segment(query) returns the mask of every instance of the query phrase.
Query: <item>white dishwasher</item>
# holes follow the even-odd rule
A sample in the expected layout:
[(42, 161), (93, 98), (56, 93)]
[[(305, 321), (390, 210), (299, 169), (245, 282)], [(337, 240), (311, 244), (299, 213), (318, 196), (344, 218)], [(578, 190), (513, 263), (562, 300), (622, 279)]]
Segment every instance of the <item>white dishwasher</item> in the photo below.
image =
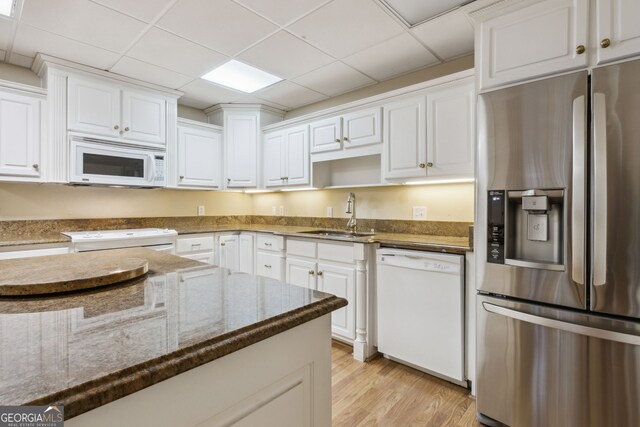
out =
[(466, 386), (464, 362), (464, 256), (412, 250), (379, 248), (377, 252), (377, 308), (378, 350), (387, 357), (420, 369), (460, 385)]

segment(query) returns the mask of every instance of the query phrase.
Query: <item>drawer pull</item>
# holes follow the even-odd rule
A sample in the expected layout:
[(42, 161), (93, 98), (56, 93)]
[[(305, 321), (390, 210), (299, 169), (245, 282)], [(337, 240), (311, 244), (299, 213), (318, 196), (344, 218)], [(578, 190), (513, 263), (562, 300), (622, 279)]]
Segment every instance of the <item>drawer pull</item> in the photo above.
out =
[(272, 268), (272, 266), (267, 264), (265, 264), (264, 267), (270, 269)]
[(322, 271), (318, 271), (317, 274), (318, 276), (322, 276), (323, 274), (323, 272)]
[(266, 243), (265, 241), (264, 245), (270, 247), (272, 246), (272, 243)]
[(313, 270), (309, 270), (309, 275), (315, 275), (315, 271)]

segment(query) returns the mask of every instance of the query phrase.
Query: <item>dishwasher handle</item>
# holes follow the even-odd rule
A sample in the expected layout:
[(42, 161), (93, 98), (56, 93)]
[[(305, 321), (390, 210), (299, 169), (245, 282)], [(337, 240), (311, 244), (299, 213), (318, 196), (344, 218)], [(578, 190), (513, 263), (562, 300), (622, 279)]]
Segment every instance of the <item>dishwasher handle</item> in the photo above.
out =
[(384, 251), (379, 251), (377, 255), (377, 262), (378, 266), (383, 267), (388, 266), (392, 267), (405, 268), (417, 270), (456, 275), (463, 274), (464, 257), (459, 255), (451, 255), (433, 254), (428, 252), (420, 254), (408, 254), (388, 253)]

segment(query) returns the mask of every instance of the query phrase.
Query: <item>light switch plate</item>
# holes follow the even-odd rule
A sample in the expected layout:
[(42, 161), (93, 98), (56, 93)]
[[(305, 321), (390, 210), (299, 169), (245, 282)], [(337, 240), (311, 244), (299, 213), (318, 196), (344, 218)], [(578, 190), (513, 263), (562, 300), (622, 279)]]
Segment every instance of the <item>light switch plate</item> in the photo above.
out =
[(331, 207), (327, 207), (327, 209), (326, 216), (330, 218), (333, 217), (333, 208)]
[(272, 206), (271, 210), (271, 214), (274, 215), (278, 214), (277, 213), (277, 209), (276, 206)]
[(198, 205), (197, 208), (197, 212), (198, 216), (204, 216), (205, 214), (205, 206), (201, 205)]
[(426, 220), (426, 207), (413, 207), (413, 212), (412, 219), (415, 220)]
[(285, 214), (285, 210), (284, 206), (280, 206), (279, 209), (279, 214), (280, 216), (284, 216)]

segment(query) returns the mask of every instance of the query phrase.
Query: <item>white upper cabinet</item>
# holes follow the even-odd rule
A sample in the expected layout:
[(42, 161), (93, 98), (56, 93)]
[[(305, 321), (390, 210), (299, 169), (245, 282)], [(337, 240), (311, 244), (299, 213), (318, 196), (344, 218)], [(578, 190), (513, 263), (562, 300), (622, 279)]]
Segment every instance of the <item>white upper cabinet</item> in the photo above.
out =
[(427, 94), (426, 101), (427, 120), (426, 124), (427, 134), (427, 176), (473, 175), (474, 171), (475, 99), (473, 82), (469, 81), (464, 84), (436, 90)]
[(369, 109), (349, 113), (343, 116), (343, 134), (344, 148), (347, 149), (360, 146), (379, 143), (382, 141), (381, 128), (381, 107)]
[(335, 118), (326, 119), (310, 123), (311, 153), (317, 153), (329, 151), (340, 150), (342, 147), (342, 117), (333, 117)]
[(305, 125), (292, 128), (287, 128), (265, 133), (263, 149), (263, 159), (264, 183), (265, 187), (276, 187), (294, 185), (308, 185), (310, 181), (309, 166), (309, 154), (308, 127)]
[(479, 89), (485, 89), (588, 66), (588, 8), (589, 0), (544, 0), (524, 7), (487, 12), (487, 15), (478, 17), (476, 28), (476, 69), (479, 73)]
[(226, 160), (226, 187), (257, 187), (257, 154), (259, 134), (258, 119), (258, 114), (229, 112), (225, 114), (224, 130), (225, 136)]
[(367, 145), (382, 143), (381, 126), (381, 107), (376, 107), (352, 112), (339, 116), (310, 123), (311, 153), (319, 153), (359, 147)]
[(384, 114), (384, 144), (382, 160), (383, 164), (383, 178), (388, 179), (426, 177), (426, 165), (427, 143), (425, 127), (426, 117), (426, 103), (424, 95), (392, 102), (383, 106)]
[(222, 148), (222, 131), (215, 129), (209, 129), (204, 126), (192, 125), (179, 122), (178, 127), (178, 140), (177, 144), (178, 150), (178, 175), (177, 186), (182, 187), (213, 188), (220, 188), (221, 184)]
[(122, 88), (117, 85), (90, 79), (84, 79), (71, 76), (68, 80), (68, 129), (72, 131), (84, 132), (126, 140), (164, 145), (166, 141), (166, 100), (158, 96)]
[(0, 180), (27, 181), (37, 181), (40, 177), (40, 149), (41, 143), (40, 128), (41, 100), (35, 97), (5, 92), (0, 92)]
[(597, 0), (597, 28), (596, 32), (597, 54), (597, 60), (598, 64), (634, 55), (640, 53), (640, 1), (636, 0)]

